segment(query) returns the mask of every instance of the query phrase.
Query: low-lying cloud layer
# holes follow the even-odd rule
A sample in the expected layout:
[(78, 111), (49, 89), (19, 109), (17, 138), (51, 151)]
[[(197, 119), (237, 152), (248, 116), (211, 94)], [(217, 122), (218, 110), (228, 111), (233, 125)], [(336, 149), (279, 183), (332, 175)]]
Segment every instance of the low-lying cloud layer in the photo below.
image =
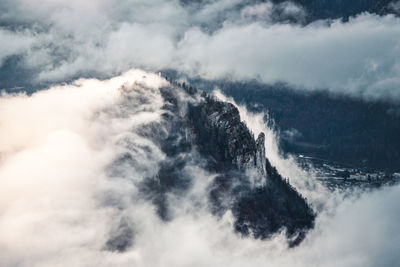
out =
[[(157, 215), (154, 206), (139, 196), (137, 185), (142, 179), (157, 172), (158, 164), (165, 156), (153, 141), (138, 134), (147, 124), (156, 124), (162, 127), (162, 100), (158, 87), (168, 84), (165, 80), (156, 75), (135, 70), (109, 80), (78, 80), (74, 84), (52, 88), (31, 95), (3, 95), (0, 100), (0, 265), (5, 266), (173, 266), (380, 266), (395, 266), (400, 260), (397, 250), (400, 245), (400, 236), (398, 231), (400, 186), (386, 188), (354, 198), (345, 199), (339, 194), (329, 195), (325, 192), (320, 192), (324, 205), (317, 218), (316, 226), (298, 248), (288, 249), (283, 233), (265, 241), (242, 238), (232, 232), (232, 217), (228, 213), (222, 218), (211, 216), (201, 204), (206, 197), (206, 184), (213, 176), (197, 166), (187, 166), (195, 182), (187, 196), (173, 204), (176, 208), (174, 220), (167, 222), (161, 221)], [(290, 175), (299, 171), (291, 168), (289, 160), (280, 159), (275, 152), (274, 133), (269, 129), (266, 146), (271, 162), (279, 168), (286, 169), (286, 173), (296, 185), (301, 185)], [(106, 248), (109, 238), (124, 231), (125, 227), (133, 228), (133, 233), (125, 235), (132, 246), (124, 252), (114, 251)], [(257, 122), (262, 115), (250, 114), (241, 107), (241, 114), (255, 133), (265, 128)], [(132, 155), (131, 164), (121, 166), (116, 164), (121, 155)], [(303, 193), (308, 187), (299, 188)], [(322, 201), (314, 197), (313, 201)]]
[(381, 16), (364, 13), (346, 22), (339, 21), (317, 21), (305, 26), (301, 24), (307, 13), (302, 7), (289, 2), (277, 5), (268, 2), (262, 3), (246, 0), (225, 1), (202, 1), (194, 3), (190, 1), (163, 0), (124, 0), (116, 3), (108, 0), (84, 1), (67, 1), (5, 0), (0, 5), (1, 45), (0, 62), (4, 62), (8, 55), (24, 54), (24, 66), (38, 71), (36, 81), (63, 81), (83, 75), (109, 76), (123, 72), (133, 67), (139, 67), (154, 71), (161, 69), (174, 69), (190, 75), (211, 79), (258, 79), (266, 83), (287, 82), (293, 87), (304, 90), (325, 90), (368, 99), (400, 100), (400, 72), (399, 63), (400, 18), (391, 15)]

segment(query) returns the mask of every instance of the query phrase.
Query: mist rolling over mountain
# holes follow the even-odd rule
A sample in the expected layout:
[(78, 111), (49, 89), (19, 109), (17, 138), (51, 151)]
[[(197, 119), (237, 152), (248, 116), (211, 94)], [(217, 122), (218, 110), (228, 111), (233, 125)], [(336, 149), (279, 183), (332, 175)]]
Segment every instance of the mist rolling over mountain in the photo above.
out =
[(400, 1), (360, 1), (152, 0), (94, 1), (34, 0), (2, 0), (0, 7), (0, 266), (288, 266), (398, 266), (400, 261), (399, 255), (400, 145)]

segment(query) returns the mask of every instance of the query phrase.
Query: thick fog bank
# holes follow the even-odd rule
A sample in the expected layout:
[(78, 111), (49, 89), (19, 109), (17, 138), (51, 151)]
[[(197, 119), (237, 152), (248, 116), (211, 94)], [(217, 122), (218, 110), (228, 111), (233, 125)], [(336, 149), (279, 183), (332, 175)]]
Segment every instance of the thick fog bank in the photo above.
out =
[[(241, 237), (232, 231), (232, 215), (227, 213), (221, 219), (208, 213), (204, 200), (208, 183), (214, 176), (196, 164), (188, 164), (186, 170), (194, 182), (188, 192), (178, 200), (172, 196), (168, 201), (174, 205), (174, 218), (164, 222), (157, 216), (155, 206), (140, 195), (138, 186), (142, 180), (157, 173), (160, 163), (166, 156), (155, 141), (143, 134), (151, 124), (163, 132), (164, 128), (162, 111), (163, 99), (158, 88), (169, 84), (157, 75), (134, 70), (109, 80), (79, 80), (69, 85), (55, 87), (31, 95), (1, 95), (0, 103), (0, 266), (9, 266), (220, 266), (395, 266), (400, 260), (397, 250), (400, 245), (399, 226), (399, 209), (400, 187), (385, 188), (371, 193), (364, 193), (359, 197), (343, 199), (342, 195), (328, 193), (316, 185), (310, 186), (307, 175), (289, 159), (284, 160), (279, 157), (273, 133), (257, 122), (262, 116), (247, 113), (241, 108), (242, 117), (254, 132), (265, 131), (267, 156), (292, 183), (315, 204), (321, 204), (315, 227), (298, 247), (289, 249), (283, 233), (264, 241)], [(113, 240), (122, 236), (129, 247), (121, 253)], [(131, 160), (128, 165), (120, 160), (130, 154)]]

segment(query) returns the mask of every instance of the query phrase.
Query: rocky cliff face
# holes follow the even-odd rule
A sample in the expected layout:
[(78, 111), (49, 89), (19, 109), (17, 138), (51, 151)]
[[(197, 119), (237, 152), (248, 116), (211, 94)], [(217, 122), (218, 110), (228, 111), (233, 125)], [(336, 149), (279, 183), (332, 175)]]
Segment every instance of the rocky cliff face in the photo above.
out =
[(169, 86), (160, 89), (164, 102), (164, 131), (160, 131), (158, 126), (142, 133), (153, 137), (167, 157), (163, 162), (157, 175), (147, 180), (143, 185), (143, 194), (151, 199), (156, 206), (159, 216), (166, 221), (173, 219), (170, 205), (167, 200), (167, 195), (173, 194), (180, 195), (194, 183), (184, 170), (188, 163), (197, 164), (211, 173), (215, 173), (215, 177), (208, 186), (208, 199), (210, 212), (216, 216), (221, 216), (230, 210), (235, 217), (234, 230), (244, 236), (251, 236), (255, 238), (267, 238), (272, 234), (285, 229), (291, 245), (295, 245), (302, 240), (306, 231), (313, 227), (315, 215), (306, 202), (287, 181), (283, 179), (265, 157), (265, 136), (261, 132), (256, 139), (240, 118), (237, 108), (230, 103), (222, 102), (183, 84), (174, 83)]
[(214, 212), (221, 215), (227, 210), (232, 210), (236, 218), (235, 230), (244, 235), (251, 235), (257, 238), (265, 238), (285, 227), (289, 237), (294, 237), (293, 245), (299, 242), (304, 236), (305, 231), (313, 226), (314, 214), (305, 201), (288, 182), (281, 177), (265, 156), (265, 136), (261, 132), (256, 141), (245, 124), (241, 122), (238, 110), (232, 104), (219, 101), (206, 96), (204, 100), (194, 105), (190, 105), (188, 116), (194, 126), (196, 145), (204, 156), (210, 158), (209, 168), (220, 173), (220, 176), (215, 179), (210, 199), (214, 206)]
[(245, 173), (252, 178), (251, 187), (262, 186), (266, 184), (265, 153), (265, 146), (264, 148), (265, 137), (262, 132), (255, 142), (254, 136), (240, 119), (239, 112), (232, 104), (218, 101), (206, 96), (205, 102), (190, 106), (189, 112), (188, 116), (194, 126), (197, 144), (200, 150), (205, 155), (212, 158), (213, 166), (214, 170), (226, 172), (234, 169)]

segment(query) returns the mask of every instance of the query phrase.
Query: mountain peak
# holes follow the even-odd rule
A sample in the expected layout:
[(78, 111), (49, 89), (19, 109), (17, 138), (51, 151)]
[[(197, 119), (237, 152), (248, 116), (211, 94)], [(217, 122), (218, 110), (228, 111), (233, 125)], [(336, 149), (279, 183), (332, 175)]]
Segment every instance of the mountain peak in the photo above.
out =
[(289, 238), (294, 241), (290, 245), (296, 244), (304, 238), (306, 231), (313, 227), (315, 214), (297, 191), (284, 179), (280, 175), (265, 156), (265, 133), (259, 133), (257, 140), (241, 119), (238, 109), (231, 103), (221, 101), (187, 86), (171, 82), (171, 86), (160, 88), (168, 110), (174, 112), (165, 117), (169, 126), (168, 133), (160, 142), (163, 148), (163, 152), (169, 155), (168, 162), (158, 173), (156, 178), (157, 182), (155, 188), (158, 195), (156, 203), (161, 217), (166, 220), (171, 220), (170, 206), (166, 201), (165, 194), (185, 190), (189, 187), (191, 183), (182, 170), (186, 163), (182, 158), (196, 158), (193, 153), (199, 153), (202, 159), (201, 163), (210, 172), (216, 174), (209, 186), (209, 200), (211, 211), (215, 216), (221, 216), (230, 210), (235, 217), (234, 230), (244, 236), (264, 239), (279, 231), (285, 229)]

